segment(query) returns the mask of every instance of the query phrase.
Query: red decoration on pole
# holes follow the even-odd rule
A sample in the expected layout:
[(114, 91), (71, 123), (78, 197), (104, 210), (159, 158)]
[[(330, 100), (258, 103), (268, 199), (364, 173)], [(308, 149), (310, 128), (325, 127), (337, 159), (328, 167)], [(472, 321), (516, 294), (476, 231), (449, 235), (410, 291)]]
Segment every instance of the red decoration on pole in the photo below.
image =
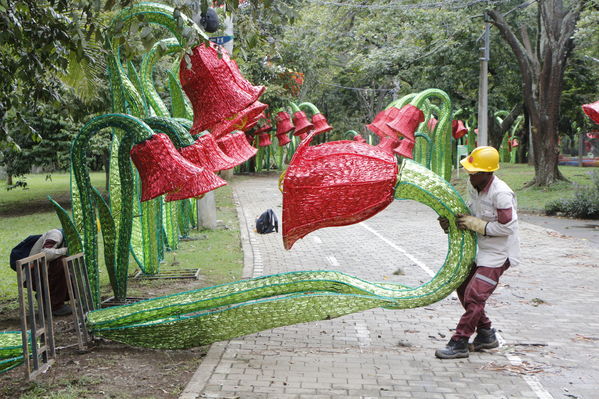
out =
[(265, 106), (258, 110), (249, 106), (256, 102), (265, 89), (261, 86), (252, 86), (240, 73), (236, 63), (231, 60), (226, 50), (211, 43), (207, 45), (203, 44), (194, 48), (191, 55), (183, 57), (180, 66), (180, 80), (183, 88), (191, 102), (194, 112), (194, 121), (191, 131), (192, 136), (210, 127), (214, 130), (223, 121), (235, 121), (246, 118), (246, 124), (254, 116), (260, 114)]
[(302, 134), (307, 133), (312, 130), (314, 126), (308, 119), (306, 115), (303, 111), (298, 111), (293, 114), (293, 123), (295, 126), (295, 131), (293, 134), (296, 136), (302, 136)]
[(348, 140), (324, 143), (316, 146), (309, 145), (316, 133), (311, 133), (301, 144), (294, 155), (283, 180), (283, 241), (286, 249), (290, 249), (296, 241), (311, 232), (326, 227), (348, 225), (362, 221), (381, 211), (393, 201), (398, 167), (394, 156), (376, 147), (367, 144)]
[(329, 125), (329, 124), (326, 117), (323, 114), (319, 113), (318, 114), (314, 114), (312, 118), (312, 122), (314, 126), (314, 133), (319, 134), (330, 131), (334, 128)]
[(214, 172), (233, 168), (236, 164), (234, 160), (226, 155), (219, 147), (211, 134), (205, 133), (197, 138), (194, 144), (179, 150), (182, 156), (194, 164), (203, 167)]
[(458, 139), (466, 135), (468, 131), (464, 124), (461, 120), (453, 120), (452, 123), (452, 134), (453, 138), (457, 140)]
[(144, 142), (134, 145), (130, 152), (131, 158), (139, 173), (142, 186), (141, 201), (147, 201), (169, 192), (166, 201), (196, 197), (226, 184), (226, 182), (210, 171), (194, 165), (183, 157), (176, 149), (166, 134), (156, 134)]
[(408, 104), (401, 108), (394, 119), (386, 124), (390, 128), (398, 134), (412, 141), (415, 141), (415, 132), (420, 123), (424, 122), (424, 113), (416, 107), (410, 104)]
[(276, 133), (277, 135), (284, 134), (294, 130), (294, 128), (290, 115), (286, 112), (282, 111), (277, 113), (276, 118), (276, 125), (277, 129)]
[(598, 101), (591, 103), (582, 105), (582, 108), (586, 115), (592, 120), (596, 123), (599, 124), (599, 101)]

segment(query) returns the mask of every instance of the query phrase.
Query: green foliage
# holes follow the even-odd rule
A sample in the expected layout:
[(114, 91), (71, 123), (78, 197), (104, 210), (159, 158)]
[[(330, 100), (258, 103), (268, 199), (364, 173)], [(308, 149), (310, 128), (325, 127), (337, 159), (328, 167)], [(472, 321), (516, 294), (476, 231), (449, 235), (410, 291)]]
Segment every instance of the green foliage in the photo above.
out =
[[(76, 6), (67, 1), (41, 0), (1, 0), (0, 5), (0, 149), (15, 148), (14, 140), (16, 135), (28, 135), (36, 137), (37, 133), (25, 115), (36, 113), (40, 104), (62, 101), (62, 85), (58, 76), (67, 69), (69, 59), (74, 53), (79, 61), (87, 56), (84, 50), (91, 38), (103, 36), (103, 25), (95, 18), (101, 11), (102, 2), (94, 0), (79, 1)], [(105, 9), (109, 10), (114, 6), (125, 6), (132, 0), (106, 1)], [(12, 118), (11, 126), (7, 125), (7, 116)]]
[[(41, 167), (47, 171), (63, 171), (69, 169), (69, 154), (71, 142), (78, 132), (81, 126), (70, 114), (68, 107), (59, 108), (48, 104), (40, 104), (36, 112), (23, 112), (30, 127), (36, 131), (36, 136), (14, 134), (14, 142), (19, 145), (20, 149), (7, 148), (0, 152), (0, 164), (4, 165), (8, 174), (12, 176), (20, 176), (30, 172), (33, 166)], [(107, 149), (106, 139), (102, 137), (95, 140), (89, 148), (90, 166), (92, 170), (100, 170), (103, 165), (103, 156)], [(9, 125), (13, 126), (19, 124), (14, 118), (9, 116), (6, 120)]]
[(593, 184), (590, 186), (579, 186), (577, 187), (573, 198), (563, 198), (552, 201), (545, 206), (545, 213), (548, 215), (562, 214), (566, 216), (591, 219), (599, 219), (599, 172), (595, 171), (592, 175)]

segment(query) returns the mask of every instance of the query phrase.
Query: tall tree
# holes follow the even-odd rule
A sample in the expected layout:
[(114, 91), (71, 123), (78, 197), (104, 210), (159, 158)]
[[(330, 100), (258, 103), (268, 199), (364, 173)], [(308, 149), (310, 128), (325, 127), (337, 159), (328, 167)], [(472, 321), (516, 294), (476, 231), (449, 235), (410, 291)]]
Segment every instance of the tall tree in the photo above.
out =
[[(583, 0), (571, 0), (567, 5), (561, 0), (537, 0), (537, 26), (532, 31), (535, 35), (531, 39), (531, 29), (524, 25), (513, 27), (497, 9), (487, 11), (492, 24), (498, 28), (501, 35), (510, 46), (518, 63), (521, 75), (523, 100), (531, 122), (534, 154), (535, 179), (528, 184), (539, 186), (545, 186), (564, 179), (558, 168), (558, 159), (559, 149), (558, 145), (559, 131), (558, 126), (560, 111), (560, 102), (567, 61), (574, 47), (573, 36), (583, 5)], [(515, 32), (519, 31), (519, 38)]]

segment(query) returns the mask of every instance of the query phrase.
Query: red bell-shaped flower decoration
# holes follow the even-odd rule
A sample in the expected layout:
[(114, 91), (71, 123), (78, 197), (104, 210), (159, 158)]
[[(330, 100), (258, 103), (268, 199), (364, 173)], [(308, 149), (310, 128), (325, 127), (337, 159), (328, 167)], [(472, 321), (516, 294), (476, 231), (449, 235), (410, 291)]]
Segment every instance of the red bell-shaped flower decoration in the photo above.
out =
[(213, 44), (207, 45), (203, 44), (194, 48), (190, 56), (183, 57), (180, 66), (180, 80), (183, 88), (192, 104), (194, 112), (194, 122), (190, 134), (196, 134), (210, 127), (213, 131), (222, 121), (237, 123), (238, 120), (246, 119), (246, 124), (252, 117), (260, 114), (265, 107), (251, 107), (264, 91), (264, 87), (252, 85), (240, 75), (237, 65), (230, 59), (226, 50)]
[(277, 113), (276, 118), (276, 125), (277, 129), (276, 134), (277, 135), (285, 134), (295, 129), (291, 120), (291, 116), (286, 112), (282, 111)]
[(452, 123), (452, 137), (457, 140), (467, 134), (468, 130), (465, 126), (463, 122), (460, 120), (453, 120)]
[(582, 108), (586, 115), (592, 120), (596, 123), (599, 124), (599, 101), (598, 101), (591, 103), (582, 105)]
[(432, 133), (433, 132), (435, 128), (438, 123), (438, 121), (435, 117), (431, 117), (428, 121), (427, 125), (428, 131)]
[[(251, 129), (257, 125), (260, 121), (264, 121), (263, 122), (262, 128), (266, 125), (268, 125), (270, 130), (270, 120), (266, 118), (265, 112), (261, 112), (259, 115), (250, 122), (242, 129), (234, 129), (237, 130), (242, 130), (246, 132), (246, 133)], [(257, 131), (252, 134), (256, 134), (260, 132)]]
[(314, 131), (316, 134), (320, 134), (326, 132), (327, 132), (333, 129), (329, 124), (326, 118), (323, 114), (319, 113), (315, 114), (314, 114), (312, 118), (312, 122), (314, 126)]
[(289, 138), (288, 134), (284, 133), (282, 134), (276, 134), (276, 136), (278, 140), (278, 145), (281, 146), (281, 147), (286, 145), (291, 142), (290, 138)]
[(307, 133), (315, 127), (308, 119), (306, 115), (303, 111), (298, 111), (293, 114), (293, 123), (295, 127), (294, 136), (300, 136), (305, 133)]
[(267, 108), (267, 105), (257, 101), (239, 113), (232, 116), (221, 121), (216, 124), (209, 127), (208, 128), (214, 137), (218, 138), (228, 133), (238, 130), (247, 131), (257, 123), (259, 119), (259, 116), (263, 110)]
[(194, 144), (187, 147), (184, 147), (179, 150), (183, 157), (195, 165), (203, 167), (214, 172), (233, 168), (236, 164), (234, 160), (228, 156), (220, 149), (213, 136), (209, 133), (205, 133), (197, 138)]
[(394, 156), (371, 145), (348, 140), (329, 142), (315, 146), (308, 145), (316, 133), (311, 133), (302, 143), (294, 155), (283, 180), (283, 241), (286, 249), (290, 249), (296, 241), (311, 232), (324, 227), (341, 226), (360, 222), (382, 210), (393, 201), (398, 167)]
[(400, 135), (414, 142), (415, 138), (414, 134), (420, 123), (424, 122), (425, 117), (423, 112), (415, 106), (408, 104), (401, 108), (394, 119), (390, 122), (387, 123), (387, 126)]
[(166, 134), (156, 134), (147, 140), (133, 146), (130, 152), (131, 158), (139, 173), (142, 186), (141, 201), (147, 201), (169, 192), (166, 201), (196, 197), (226, 184), (226, 182), (210, 171), (194, 165), (183, 157), (176, 149)]
[(262, 147), (270, 146), (272, 144), (270, 134), (268, 133), (261, 133), (258, 135), (259, 139), (259, 146)]
[(236, 131), (225, 135), (217, 140), (218, 145), (224, 153), (234, 160), (236, 166), (246, 161), (256, 154), (257, 149), (249, 144), (243, 132), (241, 131)]
[(256, 129), (254, 133), (255, 135), (268, 132), (272, 129), (272, 127), (269, 120), (265, 120), (265, 121), (261, 126)]
[(307, 132), (305, 132), (303, 133), (298, 136), (297, 136), (300, 140), (300, 142), (306, 139), (309, 133)]
[(399, 113), (399, 109), (395, 107), (390, 107), (378, 113), (370, 124), (365, 126), (374, 133), (381, 138), (387, 136), (393, 137), (397, 137), (396, 133), (391, 129), (387, 125), (387, 123), (392, 121)]
[(398, 155), (408, 158), (413, 159), (413, 149), (416, 141), (412, 141), (406, 138), (405, 138), (403, 139), (402, 139), (398, 147), (397, 147), (392, 151)]
[(399, 144), (399, 139), (396, 137), (389, 136), (385, 136), (381, 138), (379, 143), (376, 147), (381, 150), (384, 151), (389, 154), (393, 154), (394, 148), (398, 146), (400, 143)]

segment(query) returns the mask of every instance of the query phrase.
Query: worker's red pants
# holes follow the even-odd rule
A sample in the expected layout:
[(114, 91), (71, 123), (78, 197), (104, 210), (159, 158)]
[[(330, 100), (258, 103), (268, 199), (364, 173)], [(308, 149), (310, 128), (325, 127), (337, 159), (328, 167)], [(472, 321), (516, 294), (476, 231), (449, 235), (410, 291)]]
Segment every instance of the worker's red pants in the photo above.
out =
[(491, 327), (491, 320), (486, 316), (484, 308), (487, 300), (496, 288), (500, 277), (510, 266), (509, 260), (506, 260), (505, 264), (498, 268), (494, 268), (479, 266), (474, 266), (471, 271), (468, 277), (457, 290), (458, 296), (461, 303), (465, 310), (456, 328), (456, 332), (451, 339), (456, 340), (463, 338), (468, 338), (478, 329), (482, 328), (487, 329)]

